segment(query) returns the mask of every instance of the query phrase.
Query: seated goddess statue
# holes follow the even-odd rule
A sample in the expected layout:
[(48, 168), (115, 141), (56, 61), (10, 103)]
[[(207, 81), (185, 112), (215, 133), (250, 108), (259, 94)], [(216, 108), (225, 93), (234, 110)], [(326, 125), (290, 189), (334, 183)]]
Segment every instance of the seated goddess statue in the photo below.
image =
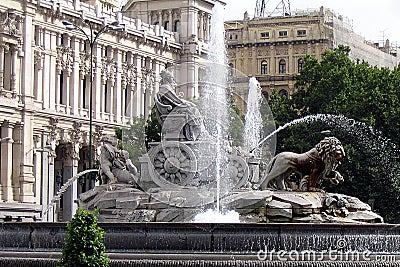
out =
[(195, 141), (200, 139), (201, 135), (206, 133), (202, 117), (196, 105), (179, 97), (175, 92), (176, 84), (172, 75), (169, 71), (163, 70), (161, 73), (161, 79), (159, 92), (155, 95), (155, 104), (157, 112), (157, 118), (164, 130), (173, 125), (167, 125), (176, 122), (168, 121), (168, 116), (181, 116), (185, 116), (184, 122), (180, 130), (185, 140), (183, 141)]

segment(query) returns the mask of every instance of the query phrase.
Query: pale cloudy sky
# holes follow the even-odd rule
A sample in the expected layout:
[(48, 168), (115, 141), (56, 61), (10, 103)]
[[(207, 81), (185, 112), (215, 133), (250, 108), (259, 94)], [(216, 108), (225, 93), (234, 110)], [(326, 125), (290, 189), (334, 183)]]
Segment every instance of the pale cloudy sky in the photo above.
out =
[[(305, 9), (310, 8), (315, 9), (321, 6), (332, 9), (337, 13), (342, 15), (353, 21), (353, 28), (355, 32), (363, 36), (368, 40), (378, 41), (383, 39), (383, 37), (400, 46), (400, 0), (290, 0), (292, 12), (296, 9)], [(249, 12), (250, 17), (254, 17), (254, 12), (257, 0), (224, 0), (227, 4), (225, 18), (227, 20), (242, 19), (245, 11)], [(267, 4), (267, 10), (274, 9), (281, 0), (266, 0)]]

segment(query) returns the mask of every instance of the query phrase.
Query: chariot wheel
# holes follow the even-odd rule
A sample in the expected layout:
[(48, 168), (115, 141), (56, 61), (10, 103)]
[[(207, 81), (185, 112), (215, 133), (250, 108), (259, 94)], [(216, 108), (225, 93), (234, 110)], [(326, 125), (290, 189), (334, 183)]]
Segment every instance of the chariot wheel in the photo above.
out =
[(244, 159), (243, 158), (236, 155), (230, 155), (229, 158), (229, 176), (232, 183), (234, 189), (238, 189), (245, 185), (249, 178), (249, 169), (248, 165)]
[(195, 176), (197, 168), (196, 157), (194, 153), (190, 147), (180, 142), (172, 141), (165, 141), (149, 150), (150, 162), (153, 166), (154, 176), (154, 182), (161, 187), (176, 187), (189, 186), (193, 185), (193, 179)]

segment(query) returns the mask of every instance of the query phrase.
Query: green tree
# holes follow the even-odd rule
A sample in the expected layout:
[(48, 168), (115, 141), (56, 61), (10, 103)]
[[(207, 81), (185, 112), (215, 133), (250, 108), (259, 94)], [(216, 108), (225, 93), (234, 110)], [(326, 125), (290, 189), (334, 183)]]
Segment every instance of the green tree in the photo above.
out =
[(393, 70), (371, 66), (366, 62), (349, 60), (349, 47), (339, 46), (336, 50), (324, 52), (321, 62), (310, 56), (305, 56), (303, 68), (297, 78), (296, 86), (298, 90), (290, 100), (284, 101), (279, 98), (271, 98), (270, 106), (277, 118), (277, 124), (281, 125), (297, 118), (312, 114), (326, 114), (343, 115), (360, 123), (355, 126), (346, 127), (343, 121), (337, 122), (337, 126), (321, 122), (308, 125), (299, 125), (288, 128), (280, 134), (277, 151), (288, 150), (303, 152), (314, 146), (323, 136), (317, 138), (319, 132), (328, 129), (341, 140), (345, 146), (347, 157), (340, 169), (346, 180), (340, 187), (328, 187), (328, 191), (336, 191), (358, 197), (362, 200), (374, 204), (375, 209), (389, 222), (400, 222), (399, 152), (397, 148), (400, 144), (399, 130), (400, 126), (400, 71), (398, 67)]
[(162, 127), (157, 118), (156, 107), (154, 106), (151, 111), (151, 113), (148, 119), (145, 124), (145, 137), (146, 135), (145, 143), (147, 148), (149, 148), (149, 143), (152, 142), (160, 142), (161, 140), (161, 133)]
[(135, 166), (140, 166), (138, 158), (147, 152), (146, 147), (146, 139), (145, 126), (146, 122), (143, 118), (139, 117), (134, 117), (131, 122), (128, 126), (130, 128), (116, 128), (115, 131), (118, 139), (122, 141), (121, 144), (121, 148), (129, 152), (130, 159)]
[(68, 223), (65, 243), (62, 252), (61, 267), (105, 267), (109, 266), (109, 260), (105, 255), (104, 235), (105, 235), (104, 230), (99, 227), (97, 223), (98, 210), (94, 213), (88, 212), (81, 208), (79, 208), (73, 219)]

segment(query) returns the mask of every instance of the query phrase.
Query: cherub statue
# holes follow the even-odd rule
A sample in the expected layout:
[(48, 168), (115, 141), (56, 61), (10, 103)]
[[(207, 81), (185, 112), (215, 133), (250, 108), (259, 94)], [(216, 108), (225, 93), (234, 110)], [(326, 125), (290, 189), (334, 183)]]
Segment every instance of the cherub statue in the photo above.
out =
[(103, 183), (108, 183), (113, 184), (117, 183), (132, 184), (136, 184), (136, 178), (138, 174), (137, 169), (129, 158), (129, 154), (126, 150), (118, 149), (118, 139), (114, 137), (110, 136), (105, 136), (102, 138), (103, 144), (101, 148), (100, 161), (100, 174)]

